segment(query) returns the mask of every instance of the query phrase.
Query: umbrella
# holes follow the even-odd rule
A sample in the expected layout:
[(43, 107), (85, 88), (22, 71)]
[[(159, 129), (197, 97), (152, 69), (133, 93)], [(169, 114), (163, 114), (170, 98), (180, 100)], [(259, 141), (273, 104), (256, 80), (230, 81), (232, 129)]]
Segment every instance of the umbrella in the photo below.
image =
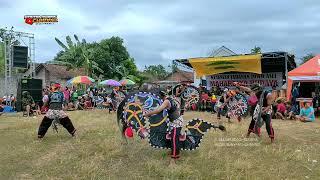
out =
[(120, 84), (123, 85), (134, 85), (135, 83), (135, 82), (129, 79), (124, 79), (120, 81)]
[(67, 81), (68, 84), (93, 84), (91, 83), (95, 82), (95, 80), (87, 76), (78, 76), (76, 77), (75, 77)]
[(106, 80), (99, 83), (101, 85), (118, 86), (121, 86), (121, 84), (117, 81), (110, 79), (108, 80)]

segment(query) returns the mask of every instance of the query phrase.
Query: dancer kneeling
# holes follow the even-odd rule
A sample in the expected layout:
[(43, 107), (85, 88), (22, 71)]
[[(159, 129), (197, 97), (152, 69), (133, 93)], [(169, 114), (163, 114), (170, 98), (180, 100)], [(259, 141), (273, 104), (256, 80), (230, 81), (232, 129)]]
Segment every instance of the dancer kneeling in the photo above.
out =
[(45, 135), (47, 131), (53, 122), (54, 121), (60, 124), (65, 128), (66, 128), (69, 133), (73, 136), (75, 135), (76, 130), (73, 125), (71, 121), (67, 115), (62, 109), (63, 105), (63, 94), (58, 90), (62, 87), (57, 83), (52, 85), (52, 92), (49, 96), (49, 109), (45, 116), (44, 117), (39, 127), (38, 132), (38, 138), (43, 138)]
[(176, 159), (180, 158), (179, 157), (181, 145), (180, 147), (180, 141), (181, 141), (185, 140), (186, 136), (184, 132), (182, 131), (183, 123), (183, 119), (181, 115), (181, 110), (179, 106), (175, 100), (169, 97), (167, 97), (165, 92), (161, 90), (160, 95), (161, 99), (163, 99), (163, 102), (160, 107), (159, 107), (153, 111), (144, 114), (145, 117), (148, 117), (152, 115), (157, 114), (161, 112), (166, 109), (167, 109), (169, 121), (170, 121), (169, 126), (169, 134), (167, 134), (166, 138), (171, 140), (172, 147), (171, 150), (171, 158)]

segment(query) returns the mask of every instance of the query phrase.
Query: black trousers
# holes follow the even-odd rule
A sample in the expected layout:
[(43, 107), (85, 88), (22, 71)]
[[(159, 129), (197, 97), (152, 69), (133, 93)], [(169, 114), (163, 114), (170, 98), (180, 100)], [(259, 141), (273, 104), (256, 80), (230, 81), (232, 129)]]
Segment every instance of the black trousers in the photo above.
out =
[[(272, 126), (271, 119), (271, 115), (267, 114), (263, 115), (261, 117), (265, 123), (267, 132), (270, 138), (273, 139), (274, 139), (274, 130)], [(256, 122), (253, 118), (253, 116), (251, 122), (249, 126), (248, 133), (249, 135), (252, 131), (253, 132), (259, 135), (259, 137), (261, 133), (260, 128), (256, 126)]]
[(171, 146), (172, 144), (171, 153), (171, 158), (176, 159), (178, 159), (180, 154), (180, 139), (179, 141), (180, 133), (182, 128), (180, 127), (178, 128), (173, 128), (171, 131)]
[[(45, 116), (42, 121), (39, 127), (38, 132), (38, 138), (43, 138), (45, 135), (47, 131), (50, 127), (52, 123), (53, 119), (51, 119)], [(73, 136), (76, 130), (73, 125), (69, 117), (64, 117), (66, 118), (59, 119), (61, 125)]]

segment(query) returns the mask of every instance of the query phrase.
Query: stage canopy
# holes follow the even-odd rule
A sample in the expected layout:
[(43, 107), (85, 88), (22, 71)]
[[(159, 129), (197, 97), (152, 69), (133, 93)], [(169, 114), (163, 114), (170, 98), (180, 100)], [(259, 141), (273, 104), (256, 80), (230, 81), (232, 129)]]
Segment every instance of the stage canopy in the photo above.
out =
[[(283, 72), (283, 79), (287, 79), (286, 78), (287, 73), (286, 68), (290, 71), (296, 68), (295, 59), (294, 55), (291, 55), (286, 52), (268, 52), (261, 54), (254, 54), (236, 55), (217, 57), (194, 58), (184, 59), (176, 59), (172, 61), (177, 65), (185, 68), (194, 70), (198, 76), (204, 75), (225, 74), (239, 72), (251, 72), (259, 74), (264, 73), (279, 72)], [(287, 65), (284, 63), (287, 62)], [(260, 64), (257, 63), (260, 62)]]
[(318, 55), (313, 58), (309, 60), (297, 68), (292, 70), (293, 71), (288, 72), (288, 78), (287, 95), (287, 99), (290, 100), (291, 99), (291, 95), (292, 85), (294, 82), (320, 82), (320, 55)]
[(249, 72), (253, 73), (260, 74), (262, 73), (261, 68), (261, 54), (256, 54), (254, 55), (242, 55), (236, 56), (218, 57), (196, 58), (192, 58), (188, 59), (188, 61), (195, 71), (198, 77), (205, 75), (212, 75), (227, 72)]

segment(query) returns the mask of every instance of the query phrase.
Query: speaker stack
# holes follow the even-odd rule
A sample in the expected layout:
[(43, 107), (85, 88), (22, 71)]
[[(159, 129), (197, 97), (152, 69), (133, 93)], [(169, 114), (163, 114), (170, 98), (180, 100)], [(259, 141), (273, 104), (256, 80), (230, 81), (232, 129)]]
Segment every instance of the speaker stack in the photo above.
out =
[(36, 103), (38, 102), (40, 105), (42, 102), (42, 79), (28, 79), (24, 78), (26, 79), (20, 79), (22, 80), (18, 83), (17, 96), (17, 111), (21, 111), (22, 109), (22, 103), (21, 101), (22, 97), (22, 93), (25, 91), (29, 92), (30, 94), (33, 98)]
[(13, 59), (13, 67), (22, 68), (27, 68), (28, 66), (28, 47), (24, 46), (13, 46), (13, 53), (12, 51)]

